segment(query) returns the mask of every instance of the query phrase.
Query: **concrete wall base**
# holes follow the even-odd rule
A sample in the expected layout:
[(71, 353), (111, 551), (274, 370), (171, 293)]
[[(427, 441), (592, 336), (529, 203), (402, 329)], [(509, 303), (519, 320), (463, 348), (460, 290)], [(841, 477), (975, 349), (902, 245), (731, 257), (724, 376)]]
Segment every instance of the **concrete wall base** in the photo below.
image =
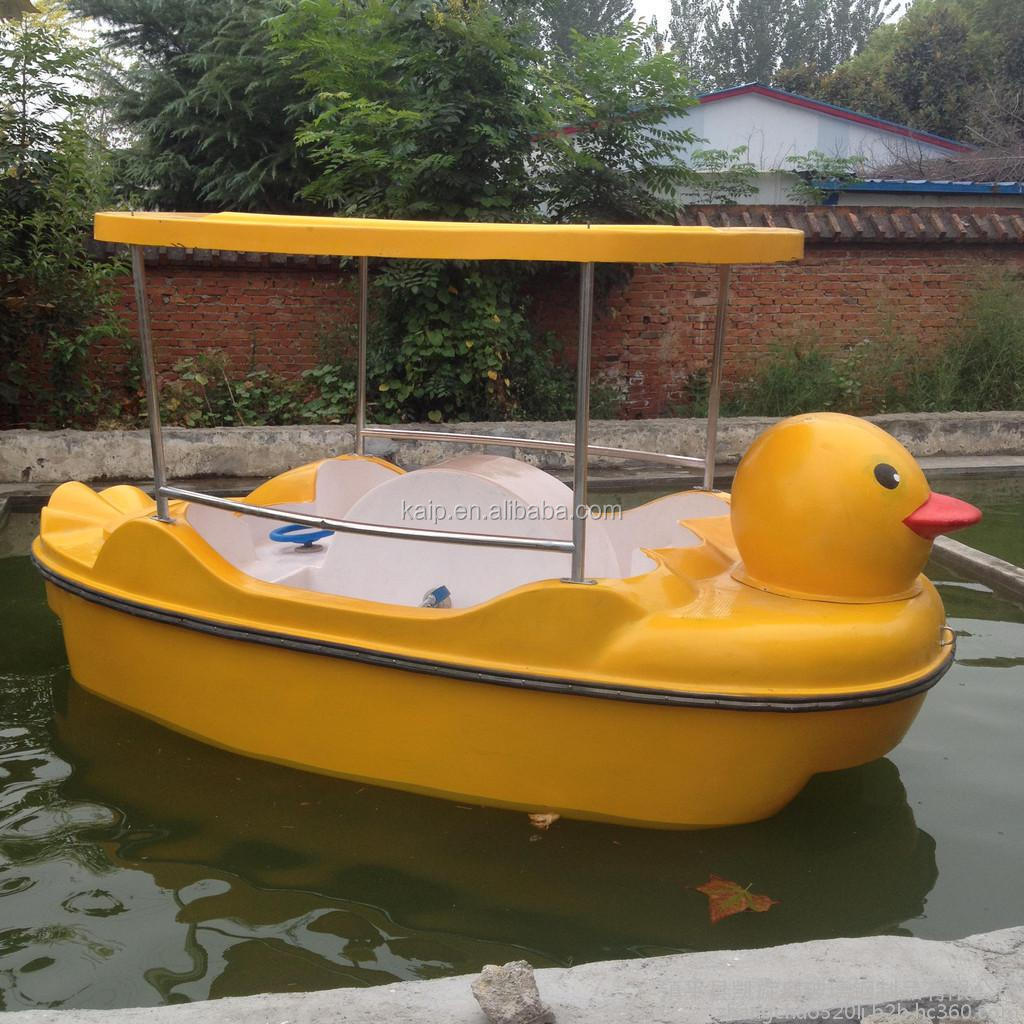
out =
[[(959, 1020), (984, 1020), (994, 1024), (1024, 1023), (1024, 926), (945, 942), (890, 936), (820, 941), (757, 950), (713, 952), (587, 964), (572, 968), (536, 971), (540, 995), (560, 1024), (695, 1024), (764, 1021), (787, 1024), (805, 1021), (856, 1022), (879, 1012), (921, 1012), (936, 1024)], [(274, 994), (153, 1008), (112, 1011), (31, 1011), (14, 1014), (10, 1024), (487, 1024), (471, 992), (471, 976), (426, 981), (404, 982), (368, 989), (342, 989), (304, 994)]]
[[(310, 461), (353, 450), (353, 431), (350, 425), (237, 427), (202, 429), (169, 428), (164, 432), (168, 471), (172, 478), (227, 477), (265, 478)], [(144, 431), (49, 431), (11, 430), (0, 433), (0, 484), (145, 479), (152, 475), (148, 434)], [(1024, 456), (1024, 412), (994, 412), (990, 413), (898, 414), (870, 418), (906, 445), (915, 456)], [(703, 418), (594, 421), (591, 428), (591, 444), (694, 455), (703, 453), (706, 422)], [(409, 468), (432, 464), (465, 448), (452, 444), (372, 440), (367, 449)], [(505, 423), (460, 423), (446, 427), (455, 431), (571, 441), (571, 423), (509, 422)], [(718, 455), (723, 462), (735, 462), (758, 434), (776, 421), (770, 418), (730, 418), (720, 422)], [(525, 450), (513, 454), (551, 470), (569, 465), (569, 455)], [(616, 459), (592, 458), (593, 469), (618, 469), (637, 465)]]

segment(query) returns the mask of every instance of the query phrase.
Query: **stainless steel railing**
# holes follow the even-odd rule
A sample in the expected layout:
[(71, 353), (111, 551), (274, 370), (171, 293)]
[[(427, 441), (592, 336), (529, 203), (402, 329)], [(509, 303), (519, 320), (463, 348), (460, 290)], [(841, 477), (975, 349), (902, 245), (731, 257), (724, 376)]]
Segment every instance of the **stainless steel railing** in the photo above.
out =
[[(500, 447), (573, 453), (576, 449), (576, 443), (542, 439), (467, 433), (452, 431), (439, 431), (375, 426), (362, 429), (363, 436), (402, 440), (434, 441), (471, 444)], [(646, 462), (703, 468), (705, 462), (704, 458), (588, 444), (587, 453), (592, 456), (601, 456)]]
[(362, 535), (461, 544), (475, 546), (486, 546), (571, 553), (574, 547), (573, 542), (554, 539), (470, 533), (372, 524), (270, 508), (171, 486), (162, 486), (158, 492), (165, 498), (178, 499), (226, 511), (315, 528)]
[(159, 391), (153, 351), (143, 247), (133, 244), (131, 253), (154, 473), (156, 519), (172, 523), (167, 500), (177, 499), (241, 514), (335, 531), (382, 537), (567, 553), (571, 554), (571, 583), (589, 583), (584, 575), (587, 512), (588, 460), (590, 455), (700, 468), (704, 471), (704, 488), (711, 489), (714, 480), (719, 406), (730, 281), (730, 266), (719, 267), (719, 294), (715, 330), (705, 452), (704, 458), (588, 444), (594, 272), (593, 263), (581, 264), (578, 332), (576, 416), (573, 442), (386, 427), (366, 426), (366, 377), (368, 318), (368, 259), (359, 256), (358, 349), (354, 447), (357, 454), (364, 454), (367, 437), (379, 437), (397, 440), (425, 440), (572, 453), (574, 457), (573, 478), (574, 498), (572, 540), (519, 537), (369, 524), (259, 506), (168, 485), (159, 408)]

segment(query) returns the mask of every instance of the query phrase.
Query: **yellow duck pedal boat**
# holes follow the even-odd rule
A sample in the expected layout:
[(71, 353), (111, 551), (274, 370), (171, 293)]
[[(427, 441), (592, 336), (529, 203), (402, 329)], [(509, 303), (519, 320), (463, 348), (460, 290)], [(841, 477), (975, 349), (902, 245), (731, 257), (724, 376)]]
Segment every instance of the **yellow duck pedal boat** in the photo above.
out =
[[(61, 485), (45, 507), (33, 554), (63, 627), (73, 676), (88, 690), (196, 738), (243, 754), (346, 778), (493, 806), (658, 827), (705, 827), (757, 820), (783, 808), (815, 773), (859, 765), (882, 756), (901, 740), (929, 690), (952, 664), (953, 644), (938, 594), (921, 574), (934, 535), (978, 521), (974, 507), (930, 492), (923, 473), (902, 445), (869, 422), (834, 414), (810, 414), (783, 421), (764, 433), (742, 458), (730, 496), (710, 489), (721, 348), (717, 345), (708, 457), (657, 457), (704, 465), (706, 488), (669, 495), (618, 516), (586, 514), (586, 472), (587, 446), (585, 386), (581, 388), (576, 440), (573, 491), (534, 466), (498, 455), (463, 455), (412, 473), (363, 454), (340, 456), (290, 470), (235, 502), (172, 487), (165, 480), (140, 249), (142, 241), (281, 251), (321, 251), (273, 231), (315, 218), (157, 218), (144, 238), (131, 214), (111, 217), (99, 235), (133, 243), (154, 453), (156, 501), (134, 486)], [(330, 250), (358, 253), (364, 290), (367, 255), (410, 255), (406, 235), (365, 235), (367, 222), (355, 222), (359, 233), (336, 237)], [(365, 426), (365, 301), (362, 305), (357, 450), (368, 437), (408, 434)], [(593, 267), (572, 236), (555, 258), (580, 260), (585, 297)], [(792, 258), (791, 238), (775, 253), (760, 236), (747, 259)], [(445, 258), (427, 224), (408, 229), (431, 243), (417, 255)], [(580, 379), (589, 375), (589, 317), (581, 324)], [(255, 220), (262, 229), (240, 238), (232, 228)]]

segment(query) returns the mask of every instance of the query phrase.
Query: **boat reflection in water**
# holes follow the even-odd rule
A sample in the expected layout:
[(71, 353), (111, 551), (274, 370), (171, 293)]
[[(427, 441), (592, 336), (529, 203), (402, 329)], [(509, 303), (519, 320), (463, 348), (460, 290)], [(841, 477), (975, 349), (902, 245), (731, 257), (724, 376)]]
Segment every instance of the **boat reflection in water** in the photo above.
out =
[[(40, 792), (50, 785), (50, 815), (62, 821), (46, 846), (18, 863), (5, 908), (23, 921), (49, 920), (47, 927), (0, 930), (0, 964), (7, 968), (5, 1007), (141, 1005), (279, 990), (306, 990), (475, 971), (484, 963), (524, 957), (545, 966), (694, 949), (751, 947), (830, 936), (903, 931), (900, 924), (919, 915), (937, 876), (934, 841), (916, 825), (895, 765), (886, 760), (817, 778), (776, 818), (746, 826), (694, 832), (664, 832), (562, 820), (543, 833), (532, 828), (523, 814), (473, 807), (318, 776), (236, 756), (185, 738), (90, 695), (63, 676), (57, 685), (57, 758), (50, 751), (22, 760), (38, 766)], [(769, 914), (742, 915), (710, 927), (704, 897), (692, 890), (714, 872), (780, 900)], [(45, 800), (35, 798), (36, 810), (5, 836), (28, 851)]]

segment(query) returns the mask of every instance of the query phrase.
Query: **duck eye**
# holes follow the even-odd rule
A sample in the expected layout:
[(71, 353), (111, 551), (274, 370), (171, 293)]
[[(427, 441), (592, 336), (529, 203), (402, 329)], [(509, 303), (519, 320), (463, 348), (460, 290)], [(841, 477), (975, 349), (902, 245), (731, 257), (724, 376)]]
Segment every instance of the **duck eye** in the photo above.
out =
[(889, 464), (882, 463), (875, 466), (874, 471), (874, 475), (877, 481), (884, 487), (888, 489), (894, 489), (900, 484), (900, 476), (897, 470)]

